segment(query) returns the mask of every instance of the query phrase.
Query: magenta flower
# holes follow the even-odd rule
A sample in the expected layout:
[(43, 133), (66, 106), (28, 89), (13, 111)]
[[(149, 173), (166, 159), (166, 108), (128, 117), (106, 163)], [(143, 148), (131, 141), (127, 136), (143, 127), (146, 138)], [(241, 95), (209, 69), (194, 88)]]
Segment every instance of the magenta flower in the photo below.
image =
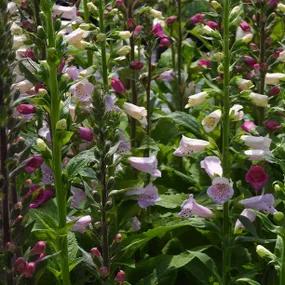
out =
[(17, 112), (23, 115), (27, 115), (34, 114), (36, 112), (36, 108), (31, 104), (27, 104), (23, 103), (24, 104), (19, 104), (16, 108)]
[(279, 86), (273, 86), (269, 91), (268, 95), (271, 96), (276, 96), (280, 94), (281, 90)]
[(72, 230), (76, 232), (84, 233), (87, 229), (89, 226), (91, 222), (91, 220), (92, 220), (90, 215), (86, 215), (88, 216), (84, 216), (78, 219), (73, 226)]
[(30, 262), (26, 264), (26, 267), (22, 274), (24, 274), (22, 275), (26, 278), (31, 278), (36, 270), (36, 263), (34, 262)]
[(130, 63), (130, 68), (134, 70), (140, 70), (144, 67), (144, 63), (138, 60), (135, 60)]
[(126, 278), (126, 274), (123, 270), (119, 270), (116, 275), (114, 280), (120, 284), (118, 285), (123, 285), (125, 282)]
[(54, 179), (52, 169), (48, 166), (46, 165), (48, 164), (44, 163), (41, 165), (42, 179), (42, 183), (45, 184), (52, 184), (54, 183)]
[(247, 132), (251, 132), (255, 130), (257, 126), (255, 124), (253, 121), (247, 121), (249, 120), (245, 121), (244, 122), (241, 126), (242, 129)]
[(142, 188), (137, 188), (139, 189), (132, 190), (127, 193), (128, 196), (133, 195), (137, 196), (138, 205), (142, 208), (146, 208), (150, 206), (152, 206), (156, 204), (156, 202), (160, 200), (158, 192), (158, 190), (154, 185), (150, 183), (146, 187)]
[(15, 271), (20, 274), (22, 274), (26, 269), (27, 262), (26, 261), (23, 257), (18, 257), (15, 262), (14, 267), (15, 267)]
[(253, 68), (256, 63), (257, 63), (256, 59), (250, 56), (244, 56), (244, 58), (243, 58), (245, 63), (249, 66)]
[(168, 26), (170, 26), (174, 24), (177, 20), (177, 16), (169, 16), (165, 21)]
[(152, 29), (152, 32), (155, 37), (160, 38), (160, 39), (165, 38), (167, 37), (160, 23), (158, 23), (154, 25)]
[(207, 192), (208, 196), (216, 203), (219, 204), (223, 204), (233, 197), (234, 191), (232, 187), (232, 183), (226, 178), (222, 177), (217, 177), (213, 179), (212, 184), (208, 189)]
[(270, 120), (266, 120), (264, 123), (264, 126), (269, 130), (267, 131), (273, 132), (281, 128), (282, 127), (280, 123), (277, 121), (273, 119), (268, 119)]
[(210, 20), (206, 22), (206, 25), (210, 27), (211, 29), (215, 30), (219, 29), (219, 24), (217, 22)]
[(204, 23), (205, 18), (205, 14), (202, 13), (198, 13), (196, 14), (190, 18), (192, 24), (195, 25), (200, 23)]
[[(256, 218), (256, 213), (251, 209), (244, 209), (240, 215), (245, 217), (251, 221), (252, 222), (254, 222)], [(244, 225), (242, 223), (238, 218), (235, 224), (235, 232), (237, 232), (241, 229), (244, 229)]]
[(256, 190), (254, 191), (258, 191), (264, 187), (268, 181), (269, 177), (267, 173), (265, 172), (264, 168), (258, 165), (252, 165), (245, 175), (245, 180)]
[(133, 167), (138, 170), (149, 174), (154, 177), (161, 177), (161, 173), (157, 168), (157, 164), (158, 164), (156, 156), (152, 155), (154, 156), (146, 157), (129, 157), (128, 160), (132, 167)]
[(211, 61), (206, 59), (200, 59), (198, 62), (198, 66), (205, 68), (210, 68), (211, 66)]
[(245, 32), (250, 32), (251, 31), (251, 27), (250, 26), (246, 21), (242, 21), (239, 26), (240, 26), (241, 29)]
[(71, 187), (72, 198), (71, 201), (71, 207), (74, 208), (80, 208), (86, 201), (86, 197), (87, 197), (84, 191), (79, 188), (73, 187)]
[(120, 79), (115, 77), (113, 77), (111, 81), (111, 85), (115, 92), (119, 94), (123, 94), (126, 90), (124, 85)]
[(79, 135), (81, 139), (87, 141), (87, 142), (91, 142), (92, 141), (94, 136), (93, 131), (92, 129), (84, 127), (79, 127), (78, 132), (79, 130)]
[(136, 37), (138, 37), (142, 31), (143, 27), (142, 25), (137, 25), (134, 30), (133, 32), (133, 36)]
[(38, 194), (36, 198), (30, 203), (29, 208), (38, 208), (49, 200), (54, 196), (54, 193), (52, 189), (51, 188), (48, 188), (44, 189), (40, 189)]
[(158, 79), (166, 82), (170, 82), (170, 81), (174, 80), (175, 76), (175, 72), (174, 74), (173, 70), (167, 70), (163, 72), (159, 75)]
[(46, 248), (46, 242), (44, 241), (38, 241), (33, 247), (31, 250), (31, 253), (35, 255), (39, 255), (45, 252)]
[(271, 194), (263, 194), (265, 195), (260, 195), (245, 199), (240, 201), (240, 205), (241, 204), (246, 208), (248, 208), (266, 212), (271, 213), (275, 213), (276, 211), (276, 209), (274, 207), (275, 200), (273, 195)]
[(159, 47), (166, 47), (166, 48), (170, 46), (171, 44), (171, 42), (169, 38), (167, 37), (163, 37), (165, 38), (161, 38), (159, 42)]
[(42, 156), (38, 155), (35, 155), (26, 160), (25, 165), (25, 167), (24, 168), (27, 173), (32, 173), (41, 166), (44, 160), (43, 160)]
[(188, 199), (183, 202), (181, 206), (181, 210), (178, 215), (181, 217), (186, 218), (192, 217), (193, 215), (198, 216), (204, 218), (209, 218), (213, 217), (213, 213), (210, 209), (199, 204), (198, 204), (194, 198), (193, 194), (190, 194)]
[(205, 170), (208, 175), (212, 178), (216, 176), (220, 176), (220, 178), (223, 174), (223, 170), (221, 165), (221, 161), (219, 157), (215, 156), (207, 156), (209, 157), (205, 157), (205, 159), (200, 162), (200, 166)]

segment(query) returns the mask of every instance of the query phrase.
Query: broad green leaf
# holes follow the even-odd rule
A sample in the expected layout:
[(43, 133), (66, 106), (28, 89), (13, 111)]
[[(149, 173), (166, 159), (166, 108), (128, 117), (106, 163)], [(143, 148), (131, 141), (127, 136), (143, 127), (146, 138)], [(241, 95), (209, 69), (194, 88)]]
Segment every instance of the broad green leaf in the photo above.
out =
[(159, 206), (169, 209), (174, 209), (179, 208), (182, 203), (187, 197), (187, 195), (183, 193), (179, 194), (168, 194), (160, 195), (160, 201), (157, 202), (156, 205)]

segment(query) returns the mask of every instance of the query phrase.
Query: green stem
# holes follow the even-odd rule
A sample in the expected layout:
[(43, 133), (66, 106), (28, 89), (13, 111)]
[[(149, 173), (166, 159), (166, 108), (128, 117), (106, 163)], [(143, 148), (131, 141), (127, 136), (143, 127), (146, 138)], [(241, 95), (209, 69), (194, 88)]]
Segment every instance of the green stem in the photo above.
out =
[[(101, 51), (102, 69), (102, 74), (103, 78), (104, 90), (106, 93), (108, 90), (108, 71), (107, 62), (106, 43), (106, 39), (104, 39), (101, 44)], [(105, 1), (103, 0), (99, 0), (98, 3), (99, 3), (98, 7), (99, 13), (99, 25), (101, 33), (105, 33), (104, 13), (105, 5)]]
[(179, 0), (177, 1), (178, 7), (178, 32), (177, 51), (177, 78), (178, 92), (179, 100), (178, 98), (179, 106), (179, 110), (181, 110), (182, 112), (184, 105), (184, 94), (183, 90), (184, 88), (182, 84), (182, 42), (183, 38), (182, 31), (182, 5), (181, 0)]
[[(50, 113), (51, 121), (52, 145), (52, 163), (55, 183), (56, 195), (58, 210), (59, 228), (64, 232), (66, 224), (66, 216), (67, 212), (66, 207), (66, 190), (63, 184), (62, 177), (62, 147), (56, 132), (56, 125), (60, 118), (60, 95), (58, 83), (57, 74), (58, 65), (55, 60), (49, 60), (50, 55), (55, 49), (55, 37), (56, 37), (53, 24), (52, 14), (50, 9), (50, 11), (46, 12), (46, 19), (48, 39), (48, 53), (47, 55), (49, 67), (49, 89), (51, 96), (51, 115)], [(61, 251), (61, 271), (62, 275), (63, 285), (70, 285), (69, 269), (68, 252), (67, 235), (58, 236), (59, 247)]]
[(284, 285), (285, 283), (285, 231), (283, 228), (282, 236), (281, 236), (283, 243), (281, 255), (281, 259), (280, 272), (280, 280), (279, 285)]
[[(224, 176), (228, 178), (230, 177), (230, 167), (229, 153), (230, 131), (230, 120), (229, 116), (230, 104), (230, 45), (229, 24), (230, 0), (224, 0), (223, 13), (223, 41), (224, 63), (224, 70), (223, 93), (223, 114), (222, 137), (222, 161), (224, 173)], [(230, 215), (229, 202), (226, 202), (223, 207), (223, 273), (223, 285), (231, 284), (230, 283), (231, 253), (231, 226)]]
[[(147, 136), (150, 137), (151, 129), (151, 117), (152, 113), (151, 106), (151, 89), (152, 71), (152, 65), (151, 58), (152, 50), (153, 49), (149, 48), (148, 57), (148, 74), (146, 94), (146, 98), (147, 120)], [(149, 153), (149, 148), (148, 150), (148, 155)]]

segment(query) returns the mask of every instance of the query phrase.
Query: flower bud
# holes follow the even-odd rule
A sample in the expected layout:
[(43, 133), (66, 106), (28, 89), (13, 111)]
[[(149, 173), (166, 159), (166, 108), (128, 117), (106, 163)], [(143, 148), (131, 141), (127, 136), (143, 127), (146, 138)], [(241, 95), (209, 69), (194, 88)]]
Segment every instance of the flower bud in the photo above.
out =
[(221, 10), (222, 6), (221, 5), (218, 1), (211, 1), (210, 4), (211, 5), (213, 9), (217, 10)]
[(26, 268), (24, 272), (23, 271), (23, 276), (27, 278), (31, 278), (33, 275), (36, 269), (36, 263), (34, 262), (30, 262), (26, 264)]
[(151, 16), (155, 17), (153, 18), (163, 19), (162, 12), (154, 9), (150, 9), (150, 11), (149, 11)]
[(100, 250), (96, 247), (92, 248), (90, 251), (90, 255), (91, 253), (92, 257), (95, 257), (100, 258), (102, 256)]
[(98, 9), (92, 2), (88, 2), (87, 5), (87, 7), (88, 9), (91, 14), (96, 15), (98, 13)]
[(126, 90), (124, 85), (122, 81), (119, 78), (113, 77), (111, 81), (111, 85), (115, 92), (119, 94), (123, 94)]
[(27, 264), (27, 263), (23, 257), (18, 257), (20, 258), (17, 258), (14, 265), (15, 269), (16, 272), (20, 274), (21, 274), (25, 271)]
[(115, 242), (120, 243), (123, 239), (122, 234), (121, 233), (117, 233), (114, 239)]
[(63, 119), (59, 120), (56, 124), (56, 129), (59, 130), (66, 130), (67, 128), (67, 124), (66, 119)]
[(23, 103), (23, 104), (18, 105), (16, 109), (17, 109), (17, 110), (20, 114), (27, 115), (32, 114), (36, 112), (36, 108), (32, 105), (31, 104), (27, 104)]
[(275, 222), (278, 223), (282, 222), (284, 219), (284, 214), (282, 212), (278, 211), (274, 213), (273, 217)]
[(126, 274), (123, 270), (119, 270), (121, 271), (118, 271), (115, 277), (115, 281), (119, 283), (119, 284), (123, 284), (125, 282), (126, 278)]
[(125, 56), (129, 54), (131, 50), (130, 46), (124, 46), (122, 47), (117, 51), (118, 55), (123, 56)]
[(121, 31), (117, 33), (119, 34), (118, 35), (122, 40), (126, 40), (130, 38), (131, 36), (131, 32), (129, 31)]
[(38, 241), (31, 250), (31, 253), (35, 255), (39, 255), (45, 252), (46, 248), (46, 242), (44, 241)]
[(39, 150), (39, 151), (43, 152), (46, 151), (47, 147), (47, 146), (43, 139), (39, 138), (36, 140), (36, 145)]
[(285, 13), (285, 4), (281, 3), (280, 2), (277, 6), (277, 10), (283, 13)]
[(103, 266), (99, 268), (99, 272), (102, 279), (103, 278), (104, 279), (108, 277), (109, 273), (109, 269), (105, 266)]
[(93, 137), (93, 133), (92, 129), (84, 127), (79, 127), (79, 135), (81, 139), (86, 141), (90, 142), (92, 141), (94, 136)]
[(257, 254), (262, 258), (264, 259), (268, 259), (272, 260), (276, 259), (276, 256), (271, 252), (263, 246), (261, 245), (257, 245), (256, 250)]

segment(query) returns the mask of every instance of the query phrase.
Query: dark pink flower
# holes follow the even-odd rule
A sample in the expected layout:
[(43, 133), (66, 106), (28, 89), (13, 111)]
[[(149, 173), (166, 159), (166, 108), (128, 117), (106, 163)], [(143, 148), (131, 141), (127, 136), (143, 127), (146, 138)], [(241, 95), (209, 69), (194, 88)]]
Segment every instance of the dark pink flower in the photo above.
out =
[(33, 275), (36, 269), (36, 263), (34, 262), (30, 262), (26, 264), (26, 268), (23, 273), (23, 276), (26, 278), (31, 278)]
[(100, 250), (96, 247), (95, 247), (90, 250), (90, 254), (94, 257), (96, 257), (100, 258), (102, 256)]
[(202, 13), (198, 13), (196, 14), (190, 18), (192, 24), (195, 25), (199, 23), (204, 23), (205, 16), (206, 15)]
[(122, 81), (119, 78), (113, 77), (111, 81), (111, 85), (115, 92), (119, 94), (123, 94), (126, 90), (124, 85)]
[(41, 205), (45, 203), (49, 200), (54, 196), (54, 193), (52, 189), (50, 188), (46, 188), (48, 189), (40, 189), (38, 194), (36, 198), (36, 200), (35, 198), (31, 204), (30, 202), (29, 208), (37, 208), (41, 206)]
[(78, 132), (79, 130), (79, 135), (81, 139), (89, 142), (92, 141), (94, 136), (93, 133), (92, 129), (84, 127), (79, 127)]
[(130, 68), (136, 70), (140, 70), (142, 69), (144, 65), (143, 62), (142, 62), (138, 60), (135, 60), (130, 63)]
[(256, 126), (253, 121), (248, 121), (250, 120), (246, 121), (241, 125), (241, 127), (242, 129), (247, 132), (251, 132), (255, 130)]
[(22, 257), (18, 257), (20, 258), (17, 258), (14, 265), (15, 269), (16, 272), (20, 274), (21, 274), (25, 271), (27, 263), (25, 259)]
[(121, 271), (118, 271), (115, 277), (115, 281), (119, 283), (120, 285), (124, 283), (126, 278), (126, 274), (123, 270), (119, 270)]
[(250, 32), (251, 31), (251, 27), (250, 26), (246, 21), (242, 21), (239, 26), (240, 26), (241, 29), (245, 32)]
[(167, 37), (163, 37), (165, 38), (161, 38), (159, 42), (159, 46), (162, 47), (169, 47), (171, 44), (171, 42), (169, 38)]
[(273, 119), (268, 119), (270, 120), (266, 120), (264, 123), (264, 125), (268, 130), (268, 131), (272, 132), (277, 130), (281, 128), (282, 127), (280, 123), (277, 121)]
[(154, 36), (159, 38), (163, 38), (167, 37), (164, 32), (162, 27), (160, 23), (158, 23), (154, 25), (152, 29), (152, 32)]
[(210, 68), (211, 66), (211, 61), (207, 59), (200, 59), (198, 62), (198, 66), (205, 68)]
[(133, 36), (135, 37), (139, 36), (139, 35), (141, 32), (143, 28), (143, 26), (141, 25), (137, 25), (134, 30), (133, 32)]
[(250, 184), (255, 190), (256, 191), (258, 191), (264, 187), (268, 181), (269, 177), (267, 173), (265, 172), (264, 168), (258, 165), (252, 165), (245, 175), (245, 178), (246, 182)]
[(26, 115), (32, 114), (36, 112), (36, 108), (31, 104), (27, 104), (23, 103), (21, 104), (16, 107), (17, 111), (21, 114)]
[(243, 57), (245, 63), (249, 66), (253, 68), (256, 63), (257, 63), (256, 59), (250, 56), (247, 56), (247, 55)]
[(281, 90), (279, 86), (273, 86), (269, 91), (268, 95), (271, 96), (275, 96), (280, 95), (278, 94), (282, 91)]
[(24, 168), (27, 173), (32, 173), (41, 166), (44, 160), (43, 160), (42, 156), (38, 155), (35, 155), (30, 158), (26, 160), (26, 163)]
[(35, 255), (39, 255), (45, 252), (46, 248), (46, 242), (44, 241), (38, 241), (31, 250), (31, 253)]
[(116, 7), (120, 7), (124, 6), (124, 0), (116, 0), (115, 3)]
[(25, 51), (21, 52), (20, 56), (24, 58), (29, 58), (33, 60), (34, 60), (36, 59), (35, 54), (33, 50), (34, 49), (29, 48), (28, 47)]
[(215, 30), (219, 28), (219, 24), (217, 22), (210, 20), (206, 22), (206, 25), (210, 27), (211, 29)]
[(173, 24), (177, 21), (177, 16), (169, 16), (166, 20), (166, 24), (169, 26)]

